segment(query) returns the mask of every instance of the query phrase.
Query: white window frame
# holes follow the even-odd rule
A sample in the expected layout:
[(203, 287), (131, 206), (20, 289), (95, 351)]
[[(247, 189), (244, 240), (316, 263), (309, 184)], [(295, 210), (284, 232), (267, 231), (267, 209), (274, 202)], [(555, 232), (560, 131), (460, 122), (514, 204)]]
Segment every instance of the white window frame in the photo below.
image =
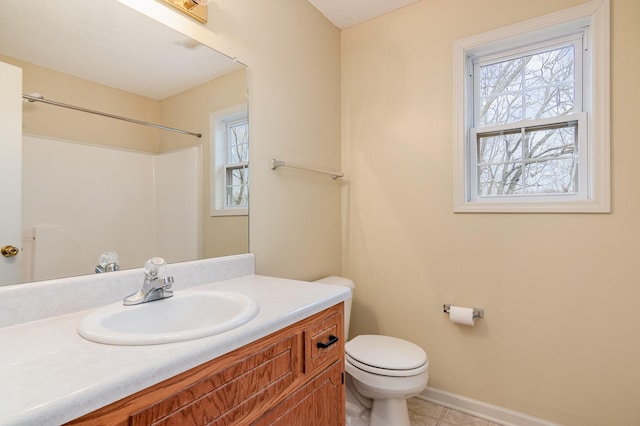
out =
[(212, 113), (210, 119), (212, 131), (211, 150), (211, 158), (210, 177), (211, 175), (210, 212), (210, 216), (244, 216), (248, 215), (248, 207), (238, 207), (228, 206), (226, 202), (226, 181), (227, 169), (244, 163), (239, 163), (229, 164), (228, 140), (226, 135), (227, 123), (248, 117), (247, 103), (244, 103)]
[[(610, 212), (610, 139), (609, 36), (609, 0), (597, 0), (582, 5), (454, 42), (453, 50), (454, 84), (454, 127), (453, 131), (454, 175), (454, 212), (550, 212), (603, 213)], [(580, 131), (578, 136), (586, 136), (585, 158), (580, 158), (580, 169), (585, 175), (586, 186), (581, 193), (572, 195), (477, 197), (474, 177), (476, 168), (474, 151), (476, 142), (471, 131), (474, 117), (473, 82), (471, 78), (474, 58), (483, 57), (560, 38), (586, 30), (585, 54), (591, 57), (582, 68), (584, 93), (582, 101), (584, 111), (571, 118), (577, 119), (587, 132)]]

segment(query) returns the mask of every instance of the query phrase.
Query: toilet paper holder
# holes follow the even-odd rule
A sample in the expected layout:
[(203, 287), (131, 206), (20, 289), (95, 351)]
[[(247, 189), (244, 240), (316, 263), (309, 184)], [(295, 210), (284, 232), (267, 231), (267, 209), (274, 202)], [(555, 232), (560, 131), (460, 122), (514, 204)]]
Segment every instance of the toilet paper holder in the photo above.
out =
[[(473, 317), (474, 319), (479, 318), (484, 318), (484, 309), (480, 308), (473, 308)], [(443, 312), (448, 314), (450, 311), (451, 306), (455, 306), (451, 304), (443, 304)]]

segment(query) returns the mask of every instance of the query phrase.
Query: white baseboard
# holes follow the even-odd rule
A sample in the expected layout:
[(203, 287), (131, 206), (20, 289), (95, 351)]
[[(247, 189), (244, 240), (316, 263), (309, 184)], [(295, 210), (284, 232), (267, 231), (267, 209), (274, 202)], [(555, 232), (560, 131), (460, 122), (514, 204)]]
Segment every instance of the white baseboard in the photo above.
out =
[(439, 405), (499, 424), (506, 426), (560, 426), (556, 423), (554, 423), (522, 413), (469, 398), (431, 387), (427, 387), (423, 392), (416, 397)]

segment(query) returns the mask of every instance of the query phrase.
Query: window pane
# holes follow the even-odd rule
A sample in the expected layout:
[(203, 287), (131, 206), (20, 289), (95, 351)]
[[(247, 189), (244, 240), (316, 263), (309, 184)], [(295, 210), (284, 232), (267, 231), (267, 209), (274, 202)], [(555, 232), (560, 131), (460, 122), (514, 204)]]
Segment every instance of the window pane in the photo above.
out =
[(249, 170), (247, 166), (239, 166), (235, 167), (229, 167), (225, 170), (227, 174), (226, 179), (227, 184), (226, 191), (226, 200), (227, 206), (235, 207), (248, 205), (248, 186)]
[(244, 185), (236, 187), (227, 187), (227, 199), (229, 207), (240, 207), (248, 205), (248, 187)]
[(533, 120), (541, 118), (555, 117), (565, 115), (571, 113), (574, 105), (574, 86), (559, 85), (557, 86), (552, 86), (540, 89), (534, 89), (526, 92), (524, 96), (526, 105), (525, 119)]
[(248, 131), (248, 124), (246, 121), (240, 124), (231, 125), (229, 128), (229, 162), (233, 163), (244, 162), (248, 161), (248, 142), (249, 138)]
[(525, 89), (547, 86), (559, 82), (569, 83), (575, 81), (574, 56), (574, 47), (573, 45), (544, 52), (529, 56), (527, 62), (525, 80)]
[(506, 61), (480, 67), (480, 96), (484, 98), (501, 93), (518, 91), (522, 90), (522, 86), (521, 72), (523, 65), (523, 59), (519, 58), (514, 60)]
[(482, 66), (480, 67), (479, 86), (477, 91), (479, 99), (478, 125), (485, 126), (512, 123), (525, 119), (530, 120), (565, 115), (573, 112), (575, 99), (575, 54), (573, 45), (563, 47), (515, 59)]
[(481, 108), (481, 126), (495, 125), (500, 124), (516, 122), (523, 119), (522, 112), (523, 114), (523, 100), (520, 92), (517, 94), (509, 93), (489, 98), (482, 101)]
[(527, 158), (536, 161), (527, 165), (525, 175), (525, 184), (526, 192), (530, 194), (571, 193), (577, 192), (577, 171), (578, 167), (577, 144), (577, 122), (566, 123), (567, 127), (555, 128), (530, 129), (525, 132), (525, 137), (527, 153)]
[(521, 132), (519, 131), (516, 133), (504, 134), (484, 136), (485, 135), (478, 135), (478, 164), (502, 163), (522, 160)]
[(525, 64), (522, 57), (512, 60), (500, 62), (480, 67), (479, 91), (480, 95), (480, 126), (501, 124), (522, 120), (522, 77)]
[[(478, 134), (478, 195), (483, 196), (549, 194), (574, 193), (578, 191), (577, 182), (578, 161), (577, 148), (577, 122), (555, 124), (543, 127), (527, 128), (505, 134)], [(524, 146), (522, 146), (522, 133), (524, 133)]]
[(491, 196), (508, 195), (522, 193), (522, 184), (521, 180), (522, 174), (522, 163), (507, 163), (487, 166), (478, 166), (478, 194), (481, 196)]
[(528, 194), (550, 194), (573, 193), (577, 192), (576, 176), (577, 168), (577, 162), (572, 158), (567, 159), (551, 160), (527, 164), (525, 168), (524, 192)]
[(545, 159), (549, 159), (560, 156), (574, 155), (577, 150), (577, 122), (562, 124), (567, 127), (553, 128), (526, 129), (525, 134), (526, 150), (528, 159), (535, 159), (539, 161)]

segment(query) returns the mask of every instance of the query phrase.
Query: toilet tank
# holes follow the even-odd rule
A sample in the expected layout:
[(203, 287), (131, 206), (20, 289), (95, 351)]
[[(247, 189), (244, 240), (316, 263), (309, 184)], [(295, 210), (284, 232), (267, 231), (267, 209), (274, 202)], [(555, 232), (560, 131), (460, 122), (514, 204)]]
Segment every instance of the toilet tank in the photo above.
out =
[(344, 302), (344, 331), (345, 341), (349, 340), (348, 339), (349, 329), (351, 310), (352, 304), (352, 298), (355, 285), (353, 281), (347, 278), (336, 276), (330, 276), (314, 281), (317, 283), (329, 284), (347, 287), (351, 290), (351, 295)]

